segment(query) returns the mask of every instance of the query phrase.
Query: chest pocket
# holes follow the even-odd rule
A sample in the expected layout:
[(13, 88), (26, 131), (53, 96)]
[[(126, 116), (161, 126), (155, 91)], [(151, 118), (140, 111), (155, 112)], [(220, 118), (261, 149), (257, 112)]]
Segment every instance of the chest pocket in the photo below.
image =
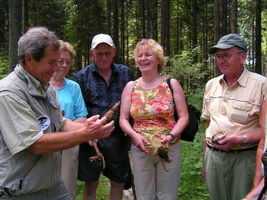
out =
[(259, 112), (259, 108), (256, 106), (252, 104), (245, 102), (241, 102), (235, 101), (234, 103), (233, 101), (231, 108), (230, 117), (233, 122), (235, 122), (239, 123), (244, 124), (248, 123), (251, 119), (257, 116)]

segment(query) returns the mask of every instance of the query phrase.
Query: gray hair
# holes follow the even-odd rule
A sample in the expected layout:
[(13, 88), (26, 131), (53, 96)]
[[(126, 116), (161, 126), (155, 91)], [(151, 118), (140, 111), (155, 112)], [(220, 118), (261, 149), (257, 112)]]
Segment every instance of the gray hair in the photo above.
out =
[(35, 60), (39, 62), (44, 55), (47, 45), (52, 44), (55, 50), (59, 50), (60, 44), (57, 37), (54, 33), (54, 32), (50, 31), (45, 27), (33, 27), (28, 30), (25, 34), (21, 36), (18, 42), (18, 56), (21, 63), (25, 64), (25, 57), (24, 57), (26, 53), (30, 54), (34, 59)]

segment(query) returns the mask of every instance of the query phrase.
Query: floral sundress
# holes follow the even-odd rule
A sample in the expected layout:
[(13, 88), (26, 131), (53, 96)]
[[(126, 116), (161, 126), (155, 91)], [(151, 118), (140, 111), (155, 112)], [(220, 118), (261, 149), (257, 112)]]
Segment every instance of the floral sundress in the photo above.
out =
[(174, 116), (174, 109), (173, 96), (170, 90), (166, 80), (165, 80), (157, 87), (153, 89), (143, 89), (137, 79), (132, 90), (131, 95), (131, 104), (130, 113), (134, 123), (133, 128), (136, 132), (142, 135), (147, 138), (157, 137), (157, 138), (161, 139), (165, 136), (172, 130), (176, 123)]

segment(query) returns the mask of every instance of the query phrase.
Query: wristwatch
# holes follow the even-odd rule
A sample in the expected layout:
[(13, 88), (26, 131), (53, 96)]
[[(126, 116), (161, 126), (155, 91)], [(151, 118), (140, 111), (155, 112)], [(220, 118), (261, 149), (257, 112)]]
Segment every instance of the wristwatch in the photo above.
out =
[(247, 139), (245, 134), (241, 134), (242, 138), (242, 143), (239, 145), (244, 146), (247, 144)]
[(172, 141), (175, 137), (175, 135), (171, 133), (167, 134), (172, 137)]

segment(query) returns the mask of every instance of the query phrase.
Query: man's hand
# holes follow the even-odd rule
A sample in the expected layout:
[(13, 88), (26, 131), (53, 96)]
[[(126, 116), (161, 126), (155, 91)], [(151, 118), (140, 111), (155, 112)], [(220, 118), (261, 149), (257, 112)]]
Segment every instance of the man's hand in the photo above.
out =
[(86, 120), (83, 125), (82, 130), (82, 131), (87, 139), (87, 141), (96, 139), (108, 137), (114, 129), (114, 121), (112, 121), (106, 124), (107, 118), (104, 116), (103, 118), (99, 119), (99, 115), (95, 115)]
[(231, 135), (223, 139), (218, 141), (218, 144), (215, 143), (210, 140), (207, 141), (207, 143), (215, 148), (220, 149), (224, 151), (228, 151), (228, 150), (232, 149), (232, 147), (238, 144), (239, 144), (239, 138), (240, 136), (235, 135)]
[(202, 170), (201, 171), (201, 175), (204, 181), (206, 181), (206, 179), (205, 166), (203, 162)]

